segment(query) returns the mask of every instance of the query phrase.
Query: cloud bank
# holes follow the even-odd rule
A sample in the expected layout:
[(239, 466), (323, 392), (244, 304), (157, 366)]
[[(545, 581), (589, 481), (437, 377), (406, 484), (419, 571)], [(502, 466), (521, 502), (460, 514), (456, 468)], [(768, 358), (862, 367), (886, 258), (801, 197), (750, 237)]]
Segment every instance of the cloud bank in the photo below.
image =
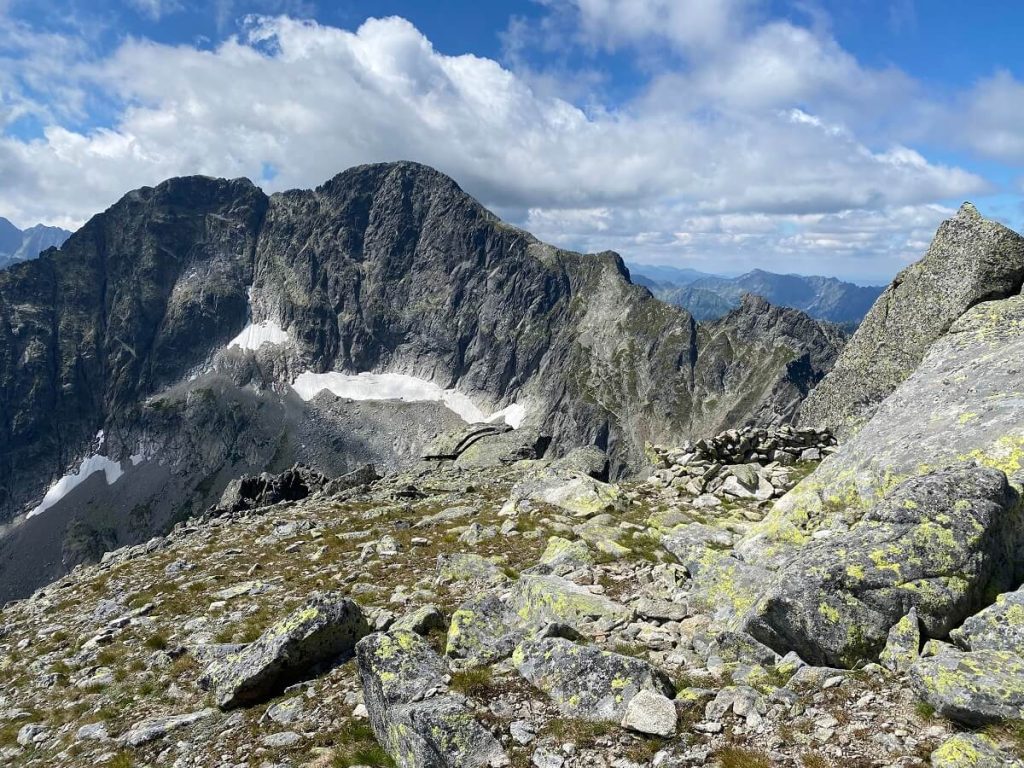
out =
[[(864, 68), (825, 32), (759, 16), (753, 3), (740, 0), (546, 0), (550, 14), (543, 32), (590, 51), (665, 49), (637, 96), (624, 103), (563, 99), (556, 84), (537, 88), (536, 74), (473, 55), (443, 55), (412, 24), (401, 18), (370, 19), (353, 31), (284, 16), (248, 16), (240, 33), (213, 48), (165, 45), (128, 38), (107, 58), (90, 59), (71, 41), (43, 39), (26, 29), (0, 37), (0, 126), (32, 115), (43, 128), (36, 136), (0, 136), (0, 212), (20, 225), (40, 221), (73, 227), (133, 188), (185, 173), (250, 177), (269, 191), (317, 185), (345, 167), (366, 162), (411, 159), (437, 166), (502, 215), (559, 245), (585, 250), (616, 249), (628, 258), (735, 272), (750, 267), (859, 276), (888, 275), (921, 252), (951, 201), (985, 193), (992, 185), (963, 168), (930, 160), (905, 140), (916, 132), (890, 116), (935, 113), (911, 78), (898, 71)], [(1003, 72), (961, 97), (957, 107), (968, 147), (1000, 160), (1024, 158), (1019, 129), (1023, 86)], [(81, 127), (73, 119), (99, 102), (110, 112), (105, 125)], [(140, 9), (156, 15), (169, 4), (139, 0)], [(540, 32), (520, 23), (517, 35)]]

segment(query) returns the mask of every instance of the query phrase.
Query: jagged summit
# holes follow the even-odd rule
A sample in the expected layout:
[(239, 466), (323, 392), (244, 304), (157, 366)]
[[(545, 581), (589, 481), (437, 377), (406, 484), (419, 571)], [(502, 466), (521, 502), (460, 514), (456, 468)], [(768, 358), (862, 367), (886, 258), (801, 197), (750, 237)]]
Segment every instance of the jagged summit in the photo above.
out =
[(807, 424), (827, 424), (845, 434), (854, 432), (869, 419), (881, 402), (917, 368), (931, 344), (944, 335), (958, 318), (978, 303), (1017, 295), (1024, 283), (1024, 237), (997, 222), (985, 219), (970, 202), (964, 203), (954, 217), (942, 223), (924, 258), (900, 272), (879, 298), (846, 347), (834, 369), (803, 406), (802, 417)]

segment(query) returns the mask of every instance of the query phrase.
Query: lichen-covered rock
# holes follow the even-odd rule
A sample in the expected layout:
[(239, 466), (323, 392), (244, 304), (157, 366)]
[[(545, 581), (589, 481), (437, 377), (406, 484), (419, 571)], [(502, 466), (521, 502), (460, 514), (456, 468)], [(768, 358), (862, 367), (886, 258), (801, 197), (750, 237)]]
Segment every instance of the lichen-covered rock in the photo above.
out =
[(688, 601), (693, 610), (707, 612), (719, 628), (737, 628), (741, 626), (741, 620), (753, 606), (772, 578), (772, 573), (763, 568), (749, 564), (726, 553), (709, 548), (701, 558), (699, 568), (695, 567), (696, 572)]
[(509, 578), (498, 564), (492, 560), (476, 554), (463, 552), (446, 555), (439, 555), (437, 561), (437, 583), (442, 585), (456, 582), (473, 583), (490, 586), (501, 585), (510, 582)]
[(524, 624), (505, 602), (493, 595), (485, 595), (467, 601), (453, 612), (448, 630), (445, 652), (449, 657), (460, 660), (467, 666), (485, 665), (509, 657), (525, 635)]
[(1024, 659), (1011, 651), (981, 650), (966, 653), (952, 651), (929, 657), (922, 657), (910, 667), (909, 676), (911, 684), (919, 696), (939, 714), (968, 726), (974, 727), (1005, 720), (1024, 720)]
[(388, 628), (392, 631), (410, 631), (424, 636), (433, 631), (443, 631), (447, 625), (443, 612), (436, 605), (426, 605), (418, 608), (411, 612), (400, 617)]
[(515, 485), (510, 493), (509, 506), (513, 508), (522, 502), (527, 501), (553, 505), (577, 517), (589, 517), (617, 508), (621, 502), (617, 486), (604, 483), (582, 473), (564, 470), (558, 471), (548, 469), (537, 473), (535, 477), (526, 479)]
[(487, 664), (509, 657), (517, 645), (525, 639), (535, 637), (551, 624), (575, 630), (581, 623), (590, 620), (603, 620), (609, 628), (624, 625), (634, 618), (636, 611), (606, 597), (594, 594), (581, 586), (557, 576), (524, 574), (515, 583), (507, 600), (489, 593), (469, 600), (454, 611), (449, 625), (446, 654), (468, 666)]
[(879, 656), (879, 661), (883, 667), (897, 673), (905, 672), (918, 659), (921, 642), (921, 632), (916, 608), (912, 608), (908, 614), (902, 618), (889, 631), (885, 646)]
[(524, 427), (503, 434), (487, 436), (474, 442), (463, 450), (454, 462), (458, 468), (489, 468), (510, 464), (517, 461), (539, 459), (543, 457), (551, 441), (550, 436), (543, 434), (537, 430)]
[(988, 596), (1016, 583), (1019, 566), (1014, 553), (1021, 534), (1017, 495), (1002, 472), (966, 463), (907, 480), (849, 530), (805, 547), (774, 577), (744, 621), (747, 632), (782, 654), (793, 650), (810, 663), (849, 667), (862, 660), (875, 658), (885, 643), (890, 628), (914, 607), (928, 636), (940, 638), (985, 604)]
[(1024, 377), (1019, 376), (1019, 362), (1024, 356), (1024, 295), (982, 303), (965, 312), (941, 339), (933, 344), (916, 371), (879, 406), (873, 418), (853, 437), (775, 505), (763, 521), (755, 525), (735, 547), (745, 560), (776, 569), (814, 537), (846, 530), (905, 479), (970, 460), (1012, 475), (1024, 467)]
[(585, 541), (581, 540), (568, 540), (557, 536), (553, 536), (548, 539), (547, 545), (539, 560), (539, 565), (545, 566), (553, 571), (563, 570), (569, 571), (592, 566), (596, 561)]
[(265, 700), (318, 665), (353, 651), (357, 642), (370, 631), (360, 607), (354, 601), (331, 594), (318, 594), (310, 598), (305, 604), (265, 631), (258, 639), (241, 650), (211, 664), (204, 673), (202, 682), (214, 692), (217, 705), (224, 709), (250, 704)]
[(509, 759), (498, 741), (474, 716), (464, 697), (449, 692), (447, 686), (448, 672), (443, 659), (434, 652), (426, 641), (414, 632), (373, 633), (360, 641), (356, 648), (357, 660), (364, 701), (374, 733), (378, 741), (402, 768), (496, 768), (509, 765)]
[(630, 548), (623, 543), (626, 538), (626, 531), (617, 525), (615, 518), (611, 515), (604, 513), (591, 518), (584, 523), (574, 528), (574, 532), (582, 539), (604, 554), (616, 559), (620, 559), (630, 554)]
[(987, 735), (976, 733), (959, 733), (949, 738), (930, 755), (931, 768), (1024, 768), (1024, 762), (1013, 757), (1002, 749)]
[(723, 529), (699, 523), (691, 523), (676, 527), (662, 539), (662, 546), (676, 558), (687, 570), (694, 579), (698, 576), (702, 567), (707, 567), (720, 557), (727, 554), (733, 543), (734, 535)]
[(552, 467), (558, 470), (565, 470), (586, 475), (598, 480), (608, 482), (609, 460), (606, 452), (594, 446), (587, 446), (573, 449), (569, 453), (553, 462)]
[(1018, 293), (1024, 280), (1024, 238), (1000, 224), (983, 218), (971, 203), (965, 203), (955, 217), (942, 223), (924, 258), (902, 271), (879, 298), (841, 354), (835, 366), (801, 406), (801, 421), (813, 425), (826, 425), (839, 431), (841, 439), (866, 421), (885, 398), (915, 370), (933, 342), (945, 334), (956, 319), (982, 300), (1007, 298)]
[(522, 676), (551, 699), (564, 715), (589, 720), (619, 723), (623, 720), (630, 702), (640, 691), (645, 690), (671, 698), (675, 692), (670, 679), (662, 672), (644, 660), (600, 650), (596, 647), (578, 644), (566, 639), (554, 637), (524, 642), (514, 650), (513, 661)]
[(962, 626), (952, 631), (950, 634), (952, 641), (962, 648), (969, 651), (986, 649), (1011, 651), (1024, 656), (1024, 589), (998, 595), (995, 603), (967, 619)]
[(551, 622), (576, 626), (584, 619), (606, 619), (614, 625), (628, 623), (634, 616), (633, 610), (604, 596), (595, 594), (583, 587), (567, 580), (554, 576), (524, 575), (516, 582), (510, 601), (510, 606), (523, 624), (538, 629)]

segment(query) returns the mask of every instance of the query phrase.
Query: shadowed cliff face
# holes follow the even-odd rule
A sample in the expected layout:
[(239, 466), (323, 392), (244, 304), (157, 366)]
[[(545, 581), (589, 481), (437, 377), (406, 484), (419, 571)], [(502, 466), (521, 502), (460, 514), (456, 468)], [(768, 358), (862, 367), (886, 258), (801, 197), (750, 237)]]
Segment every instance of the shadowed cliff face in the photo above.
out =
[[(317, 403), (301, 404), (288, 386), (302, 371), (383, 371), (413, 375), (461, 391), (490, 412), (516, 401), (528, 406), (528, 424), (551, 434), (556, 452), (591, 444), (608, 449), (617, 475), (643, 463), (644, 441), (670, 442), (763, 417), (776, 421), (790, 417), (809, 380), (816, 380), (835, 358), (835, 340), (806, 318), (784, 334), (765, 303), (748, 302), (712, 331), (701, 331), (686, 312), (655, 300), (646, 289), (634, 286), (617, 254), (582, 255), (558, 250), (498, 220), (444, 175), (414, 163), (354, 167), (312, 191), (293, 191), (268, 197), (247, 181), (185, 177), (131, 193), (70, 238), (63, 248), (0, 275), (0, 524), (12, 520), (39, 501), (47, 487), (93, 449), (96, 433), (104, 431), (103, 452), (132, 472), (127, 458), (145, 448), (175, 481), (149, 484), (162, 495), (187, 494), (192, 509), (215, 497), (232, 470), (252, 471), (284, 458), (324, 463), (324, 446), (345, 444), (338, 430), (359, 432), (369, 421), (319, 419)], [(226, 350), (227, 343), (249, 323), (271, 323), (286, 334), (289, 342), (252, 351)], [(148, 534), (181, 513), (167, 509), (149, 526), (114, 533), (119, 544)], [(386, 463), (385, 446), (376, 444), (359, 458)], [(220, 402), (227, 412), (198, 417)], [(241, 401), (223, 388), (247, 388)], [(333, 460), (327, 471), (347, 468), (344, 460)]]

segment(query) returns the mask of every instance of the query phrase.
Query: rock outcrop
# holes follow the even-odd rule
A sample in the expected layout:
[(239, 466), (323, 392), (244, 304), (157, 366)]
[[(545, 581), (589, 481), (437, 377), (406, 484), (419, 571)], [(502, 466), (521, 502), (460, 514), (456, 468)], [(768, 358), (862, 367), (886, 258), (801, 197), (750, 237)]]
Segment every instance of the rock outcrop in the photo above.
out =
[(1018, 583), (1024, 574), (1016, 556), (1024, 530), (1018, 510), (1019, 498), (999, 470), (962, 465), (906, 480), (844, 533), (838, 533), (806, 546), (778, 572), (775, 582), (762, 596), (745, 621), (746, 631), (782, 654), (792, 651), (813, 664), (850, 667), (863, 659), (875, 658), (885, 645), (890, 629), (913, 608), (929, 638), (943, 638), (966, 618), (983, 608), (990, 596)]
[(1007, 298), (1018, 293), (1024, 283), (1024, 238), (1000, 224), (983, 218), (971, 203), (965, 203), (955, 217), (943, 223), (924, 257), (900, 273), (877, 300), (841, 354), (835, 366), (802, 406), (801, 419), (805, 424), (835, 428), (842, 439), (855, 432), (869, 420), (882, 402), (916, 370), (932, 344), (946, 334), (957, 319), (980, 302)]
[(352, 652), (357, 642), (368, 633), (369, 629), (358, 603), (328, 594), (314, 596), (298, 609), (266, 630), (256, 641), (210, 665), (203, 676), (204, 684), (213, 691), (218, 707), (228, 709), (265, 700), (319, 665)]
[(511, 763), (500, 744), (480, 722), (476, 720), (463, 697), (448, 692), (446, 665), (421, 637), (412, 632), (396, 631), (367, 636), (357, 647), (359, 671), (365, 704), (376, 737), (390, 755), (398, 756), (406, 768), (500, 768)]

